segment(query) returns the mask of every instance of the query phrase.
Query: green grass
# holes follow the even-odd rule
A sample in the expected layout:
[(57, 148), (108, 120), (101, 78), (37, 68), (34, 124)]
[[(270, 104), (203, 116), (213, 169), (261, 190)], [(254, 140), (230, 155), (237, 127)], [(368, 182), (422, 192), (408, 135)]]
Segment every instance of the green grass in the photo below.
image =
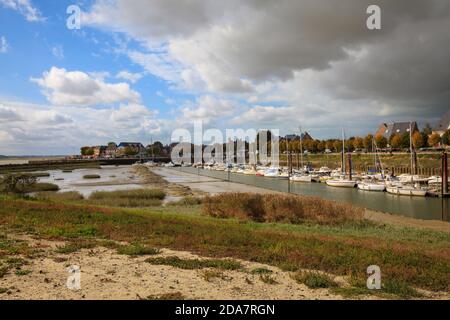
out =
[(293, 279), (300, 284), (304, 284), (308, 287), (314, 289), (323, 288), (327, 288), (338, 287), (337, 283), (333, 279), (333, 278), (326, 274), (314, 271), (302, 271), (293, 275)]
[[(310, 154), (305, 157), (304, 158), (305, 163), (309, 163), (314, 167), (319, 168), (322, 166), (327, 166), (333, 169), (337, 168), (341, 166), (341, 154)], [(405, 153), (395, 153), (391, 154), (387, 153), (380, 153), (379, 155), (382, 163), (385, 168), (389, 167), (393, 167), (409, 166), (410, 159), (410, 155)], [(440, 168), (441, 155), (439, 153), (431, 154), (423, 154), (419, 153), (417, 154), (419, 166), (425, 168)], [(374, 166), (374, 158), (373, 154), (368, 154), (361, 153), (357, 154), (352, 154), (352, 162), (354, 166)], [(282, 164), (286, 162), (286, 156), (284, 155), (279, 157)], [(293, 162), (294, 168), (296, 168), (296, 158), (294, 155)]]
[(269, 274), (273, 273), (273, 271), (269, 269), (265, 268), (255, 268), (250, 271), (251, 274)]
[(150, 255), (155, 255), (160, 253), (160, 250), (140, 244), (130, 244), (132, 245), (127, 245), (119, 246), (116, 251), (120, 254), (125, 255), (135, 256)]
[(82, 249), (91, 249), (97, 246), (95, 241), (89, 241), (78, 239), (63, 246), (57, 247), (56, 251), (57, 253), (66, 254), (77, 252)]
[(111, 206), (114, 207), (143, 207), (158, 206), (162, 204), (162, 201), (165, 197), (165, 192), (159, 189), (138, 189), (134, 190), (129, 190), (107, 191), (99, 191), (92, 193), (88, 200), (90, 204)]
[(31, 270), (16, 270), (15, 273), (17, 276), (23, 276), (27, 275), (31, 273)]
[[(0, 196), (0, 225), (12, 230), (31, 232), (40, 237), (55, 239), (80, 239), (99, 238), (107, 240), (144, 243), (152, 247), (194, 252), (213, 259), (227, 257), (247, 260), (278, 267), (286, 271), (298, 271), (302, 269), (320, 270), (334, 275), (349, 276), (354, 274), (362, 279), (367, 279), (366, 270), (368, 265), (376, 264), (380, 266), (382, 273), (382, 284), (394, 280), (412, 287), (438, 291), (450, 291), (450, 233), (383, 226), (372, 223), (354, 224), (348, 222), (337, 225), (259, 223), (232, 219), (218, 219), (197, 214), (183, 214), (181, 208), (176, 207), (161, 209), (120, 209), (82, 205), (42, 202), (18, 199), (7, 196)], [(209, 264), (205, 266), (197, 261), (191, 262), (174, 258), (164, 258), (150, 262), (196, 269), (200, 267), (215, 267)], [(6, 243), (0, 239), (0, 256), (3, 251), (24, 252), (28, 250), (19, 243)], [(397, 286), (399, 292), (401, 287)]]
[(189, 270), (209, 268), (215, 268), (225, 270), (237, 270), (242, 268), (241, 263), (228, 259), (224, 260), (216, 259), (198, 260), (200, 259), (182, 259), (178, 257), (163, 257), (158, 258), (149, 258), (144, 261), (154, 265), (165, 265), (172, 266), (177, 268)]

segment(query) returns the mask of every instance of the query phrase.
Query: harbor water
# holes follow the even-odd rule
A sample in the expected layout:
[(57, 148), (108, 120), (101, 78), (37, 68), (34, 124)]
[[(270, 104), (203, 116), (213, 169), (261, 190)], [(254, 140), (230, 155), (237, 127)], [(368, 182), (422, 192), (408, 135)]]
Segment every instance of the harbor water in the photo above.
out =
[(253, 175), (246, 175), (222, 171), (206, 170), (200, 168), (186, 167), (177, 167), (172, 170), (178, 170), (183, 172), (202, 175), (232, 182), (245, 184), (272, 190), (300, 195), (313, 196), (317, 196), (326, 199), (349, 203), (372, 210), (414, 218), (428, 220), (439, 220), (450, 221), (450, 198), (414, 197), (393, 195), (386, 192), (377, 192), (363, 191), (356, 189), (330, 187), (323, 183), (307, 183), (291, 182), (287, 179), (262, 177)]

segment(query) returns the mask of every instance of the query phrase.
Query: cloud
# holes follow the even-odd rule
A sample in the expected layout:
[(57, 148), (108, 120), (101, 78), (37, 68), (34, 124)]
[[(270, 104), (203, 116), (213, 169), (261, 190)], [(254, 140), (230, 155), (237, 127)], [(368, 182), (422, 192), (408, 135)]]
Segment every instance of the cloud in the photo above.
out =
[(42, 78), (31, 78), (31, 81), (35, 82), (42, 88), (45, 95), (50, 102), (55, 105), (94, 106), (92, 105), (111, 104), (121, 102), (139, 102), (141, 98), (140, 94), (130, 88), (129, 84), (125, 83), (120, 83), (112, 84), (104, 82), (100, 77), (93, 76), (81, 71), (69, 71), (55, 67), (53, 67), (48, 71), (44, 72)]
[(19, 114), (12, 109), (1, 104), (0, 105), (0, 123), (6, 122), (10, 122), (22, 120)]
[(1, 125), (0, 136), (2, 143), (2, 153), (11, 154), (65, 154), (78, 153), (80, 146), (106, 144), (109, 140), (118, 142), (127, 140), (149, 142), (151, 137), (160, 139), (169, 134), (171, 129), (170, 125), (157, 118), (157, 112), (143, 105), (131, 104), (123, 104), (113, 109), (85, 107), (39, 105), (13, 101), (1, 101), (0, 108), (0, 121)]
[(128, 81), (132, 83), (135, 83), (139, 81), (143, 76), (141, 73), (133, 73), (126, 70), (121, 70), (116, 76), (117, 79), (120, 79)]
[(201, 120), (206, 123), (214, 122), (222, 120), (225, 117), (231, 116), (238, 108), (235, 102), (230, 100), (218, 99), (209, 95), (201, 96), (197, 98), (195, 102), (188, 102), (180, 108), (182, 115), (182, 119), (188, 122), (191, 122), (195, 120)]
[[(394, 0), (342, 0), (337, 7), (334, 0), (282, 0), (275, 2), (257, 0), (220, 2), (211, 0), (182, 2), (157, 0), (113, 1), (97, 0), (85, 14), (91, 26), (123, 33), (143, 45), (143, 50), (134, 49), (126, 52), (132, 61), (142, 66), (149, 72), (171, 83), (180, 90), (193, 91), (200, 94), (245, 99), (250, 108), (257, 103), (255, 113), (261, 112), (263, 106), (283, 107), (309, 111), (310, 105), (331, 124), (335, 123), (334, 113), (322, 112), (333, 106), (335, 112), (351, 106), (368, 114), (374, 113), (372, 105), (383, 106), (384, 114), (393, 117), (415, 118), (420, 121), (434, 120), (448, 107), (450, 72), (442, 66), (447, 64), (450, 48), (441, 44), (449, 43), (450, 3), (445, 0)], [(372, 4), (378, 4), (382, 10), (382, 30), (372, 32), (366, 28), (366, 8)]]
[(6, 53), (8, 50), (9, 46), (7, 41), (5, 37), (3, 36), (1, 37), (0, 38), (0, 53)]
[(27, 21), (32, 22), (46, 21), (45, 20), (45, 19), (37, 8), (33, 6), (31, 0), (0, 0), (0, 4), (1, 4), (6, 7), (14, 10), (18, 12), (25, 17)]

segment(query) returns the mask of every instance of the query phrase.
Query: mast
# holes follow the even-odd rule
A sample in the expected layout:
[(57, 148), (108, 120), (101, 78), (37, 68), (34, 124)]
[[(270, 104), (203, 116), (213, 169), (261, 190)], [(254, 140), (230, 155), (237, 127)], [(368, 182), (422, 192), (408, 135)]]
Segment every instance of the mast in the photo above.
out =
[(344, 128), (342, 128), (342, 160), (341, 158), (342, 166), (342, 172), (344, 175), (344, 177), (346, 172), (345, 159), (345, 135)]
[(412, 122), (410, 122), (410, 131), (409, 129), (410, 137), (410, 152), (411, 170), (411, 182), (413, 182), (414, 168), (413, 150), (412, 135)]
[(303, 145), (302, 129), (303, 128), (299, 127), (300, 133), (300, 146), (301, 160), (302, 172), (304, 168), (303, 155), (303, 147), (302, 143)]

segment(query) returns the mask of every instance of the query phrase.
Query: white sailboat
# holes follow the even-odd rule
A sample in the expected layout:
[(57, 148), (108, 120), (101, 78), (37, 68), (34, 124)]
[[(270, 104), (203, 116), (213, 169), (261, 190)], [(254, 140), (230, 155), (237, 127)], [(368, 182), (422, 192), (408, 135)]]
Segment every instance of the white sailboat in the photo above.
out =
[[(397, 195), (412, 196), (426, 196), (428, 192), (428, 188), (424, 188), (417, 184), (411, 185), (405, 185), (406, 181), (405, 179), (398, 179), (401, 181), (397, 183), (386, 186), (386, 191), (391, 194)], [(409, 129), (410, 137), (410, 142), (411, 164), (411, 172), (413, 168), (413, 157), (412, 130), (412, 124), (410, 121), (410, 131)], [(413, 173), (407, 177), (410, 179), (410, 183), (412, 184), (415, 182)]]
[(333, 187), (354, 188), (357, 184), (357, 182), (353, 180), (347, 179), (345, 177), (346, 170), (345, 167), (345, 136), (344, 129), (342, 129), (342, 142), (343, 146), (342, 151), (342, 173), (343, 177), (339, 179), (330, 179), (326, 180), (326, 184), (329, 186)]
[(358, 183), (358, 188), (359, 190), (368, 191), (373, 191), (382, 192), (386, 190), (386, 186), (384, 183), (380, 183), (365, 181), (363, 181)]

